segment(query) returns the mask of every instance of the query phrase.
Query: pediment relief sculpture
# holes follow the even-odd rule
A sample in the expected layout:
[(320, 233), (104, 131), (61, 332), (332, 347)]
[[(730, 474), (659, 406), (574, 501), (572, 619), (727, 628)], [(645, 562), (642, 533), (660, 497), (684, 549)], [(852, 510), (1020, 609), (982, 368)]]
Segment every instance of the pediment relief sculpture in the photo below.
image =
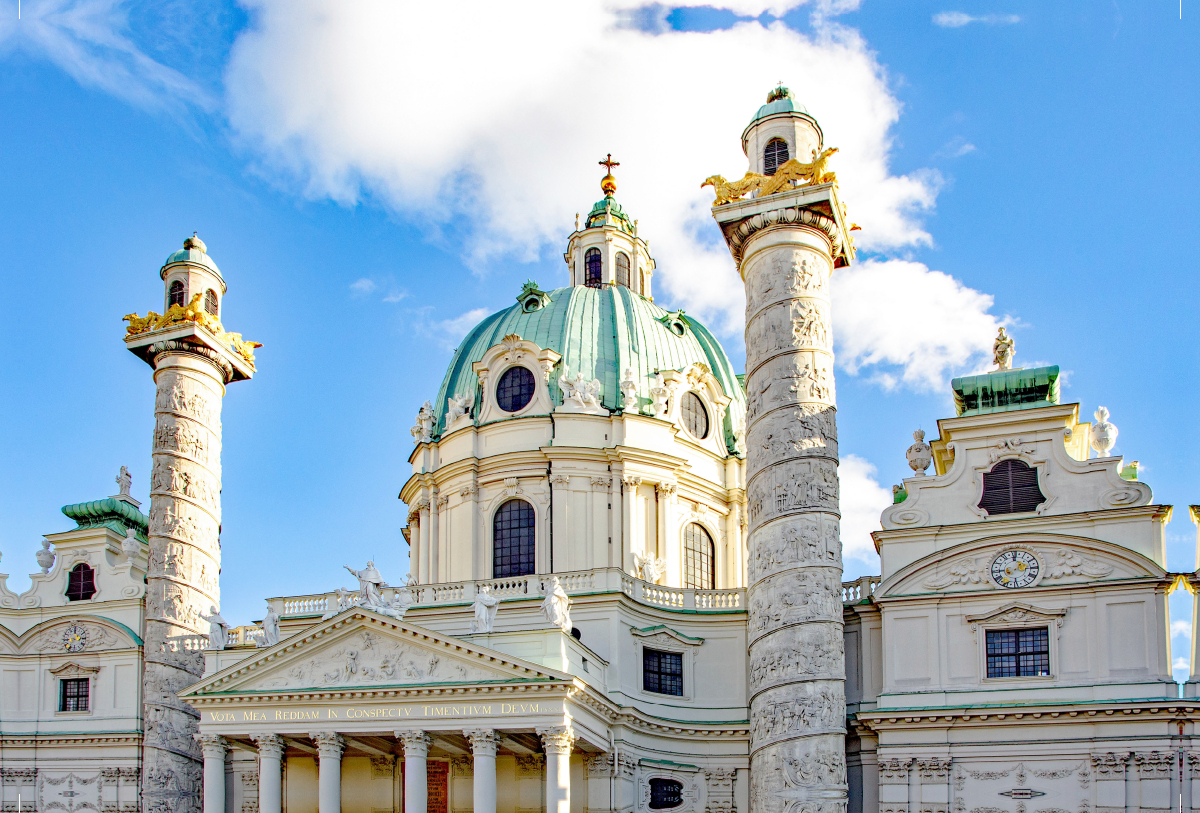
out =
[(1098, 579), (1155, 576), (1151, 568), (1134, 561), (1141, 558), (1131, 551), (1115, 552), (1089, 549), (1079, 542), (1055, 541), (992, 541), (987, 544), (958, 552), (940, 552), (915, 563), (883, 590), (880, 595), (900, 595), (933, 591), (960, 592), (987, 590), (1019, 589), (1044, 583), (1081, 582)]
[(964, 621), (970, 624), (972, 632), (976, 631), (980, 624), (988, 624), (1017, 625), (1043, 623), (1053, 623), (1060, 627), (1068, 611), (1064, 608), (1050, 609), (1041, 608), (1026, 604), (1013, 602), (989, 613), (965, 616)]
[(104, 624), (93, 621), (67, 618), (34, 628), (19, 639), (0, 647), (0, 651), (12, 647), (13, 651), (30, 651), (52, 654), (84, 653), (133, 648), (140, 643)]
[(363, 613), (316, 624), (309, 633), (301, 633), (273, 647), (262, 649), (258, 657), (240, 663), (187, 690), (186, 694), (198, 697), (212, 692), (229, 693), (281, 690), (292, 691), (368, 686), (396, 686), (570, 679), (481, 647), (466, 647), (460, 642), (417, 627), (392, 622)]

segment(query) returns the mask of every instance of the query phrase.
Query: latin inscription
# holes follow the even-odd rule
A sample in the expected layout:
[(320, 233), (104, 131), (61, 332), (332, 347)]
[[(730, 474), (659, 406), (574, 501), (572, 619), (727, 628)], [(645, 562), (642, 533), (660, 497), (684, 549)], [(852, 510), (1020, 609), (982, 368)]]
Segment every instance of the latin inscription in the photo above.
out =
[(316, 721), (331, 720), (402, 719), (504, 715), (516, 715), (548, 713), (557, 709), (551, 705), (538, 703), (488, 703), (476, 704), (427, 705), (411, 707), (356, 707), (313, 709), (238, 710), (204, 712), (206, 721), (216, 723)]

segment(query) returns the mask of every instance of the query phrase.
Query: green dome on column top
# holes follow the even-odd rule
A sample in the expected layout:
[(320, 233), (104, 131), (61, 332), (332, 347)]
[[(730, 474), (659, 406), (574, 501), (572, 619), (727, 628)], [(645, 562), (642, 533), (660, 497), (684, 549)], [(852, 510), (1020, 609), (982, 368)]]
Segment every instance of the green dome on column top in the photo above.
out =
[[(481, 401), (477, 377), (471, 366), (509, 333), (559, 353), (563, 357), (551, 375), (550, 394), (556, 406), (562, 403), (562, 393), (556, 382), (565, 365), (572, 377), (582, 372), (587, 379), (600, 379), (602, 405), (611, 412), (621, 411), (619, 383), (626, 368), (631, 370), (638, 389), (639, 407), (649, 403), (649, 391), (659, 370), (681, 370), (698, 362), (708, 367), (730, 400), (724, 420), (726, 448), (734, 450), (734, 426), (745, 426), (746, 400), (742, 386), (722, 346), (704, 326), (681, 311), (669, 312), (623, 286), (608, 285), (598, 288), (579, 286), (560, 288), (540, 296), (525, 295), (514, 305), (489, 316), (468, 333), (454, 354), (435, 402), (436, 435), (444, 429), (448, 397), (474, 394), (474, 415)], [(536, 290), (528, 283), (523, 295)]]

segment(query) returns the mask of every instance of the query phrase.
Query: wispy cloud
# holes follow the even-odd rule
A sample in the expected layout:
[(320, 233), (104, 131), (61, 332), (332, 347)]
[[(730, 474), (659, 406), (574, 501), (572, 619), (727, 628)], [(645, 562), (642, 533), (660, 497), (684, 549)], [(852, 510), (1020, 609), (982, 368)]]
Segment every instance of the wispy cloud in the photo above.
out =
[(1021, 20), (1020, 16), (1012, 14), (995, 14), (973, 15), (958, 11), (945, 11), (934, 14), (932, 20), (935, 25), (945, 28), (960, 28), (973, 23), (978, 23), (988, 25), (1006, 25), (1019, 23)]
[(844, 557), (858, 560), (873, 566), (878, 574), (879, 560), (870, 533), (881, 529), (880, 515), (893, 501), (891, 491), (877, 482), (877, 467), (864, 458), (851, 454), (842, 456), (839, 467), (841, 526), (841, 537)]
[(963, 137), (959, 136), (952, 139), (940, 148), (934, 155), (935, 158), (958, 158), (977, 151), (976, 145), (967, 141)]
[(1190, 662), (1188, 658), (1182, 657), (1178, 657), (1174, 659), (1172, 666), (1174, 671), (1178, 672), (1180, 671), (1187, 673), (1190, 668)]
[(375, 291), (377, 286), (375, 282), (368, 278), (361, 278), (350, 284), (350, 290), (352, 295), (356, 297), (366, 297)]
[(441, 320), (429, 320), (427, 317), (431, 310), (427, 308), (419, 310), (413, 322), (415, 330), (438, 343), (443, 349), (452, 350), (456, 348), (463, 337), (485, 317), (492, 313), (494, 309), (484, 308), (477, 308), (466, 311), (456, 316)]
[(1176, 620), (1171, 623), (1170, 630), (1172, 638), (1182, 636), (1190, 639), (1192, 632), (1192, 627), (1190, 621), (1186, 620)]
[(195, 82), (177, 71), (151, 58), (135, 44), (129, 33), (128, 4), (120, 0), (24, 0), (20, 22), (8, 12), (0, 16), (0, 51), (14, 47), (50, 61), (82, 85), (97, 88), (145, 109), (163, 109), (181, 112), (191, 107), (213, 110), (216, 100)]

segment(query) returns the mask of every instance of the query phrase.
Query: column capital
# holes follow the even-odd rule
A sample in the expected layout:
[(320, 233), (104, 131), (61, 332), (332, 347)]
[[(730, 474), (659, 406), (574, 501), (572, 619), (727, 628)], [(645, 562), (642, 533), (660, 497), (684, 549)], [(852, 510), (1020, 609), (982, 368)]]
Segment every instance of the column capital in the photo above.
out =
[(566, 755), (570, 754), (576, 735), (571, 726), (556, 726), (536, 729), (536, 733), (542, 741), (544, 750), (549, 754)]
[(329, 758), (340, 759), (345, 747), (345, 739), (335, 732), (327, 731), (321, 732), (310, 733), (309, 738), (317, 745), (320, 758)]
[(205, 733), (198, 733), (193, 735), (194, 739), (200, 744), (204, 758), (218, 758), (223, 760), (229, 747), (226, 739), (220, 735)]
[(473, 729), (471, 730), (464, 730), (463, 734), (469, 741), (472, 752), (475, 756), (488, 756), (495, 757), (497, 752), (498, 738), (494, 729)]
[(275, 734), (256, 734), (251, 736), (252, 741), (257, 745), (260, 757), (274, 758), (277, 759), (281, 758), (286, 747), (283, 738)]
[(431, 745), (432, 739), (426, 732), (419, 731), (397, 731), (393, 733), (403, 744), (405, 758), (416, 757), (424, 758), (428, 756), (428, 752)]

